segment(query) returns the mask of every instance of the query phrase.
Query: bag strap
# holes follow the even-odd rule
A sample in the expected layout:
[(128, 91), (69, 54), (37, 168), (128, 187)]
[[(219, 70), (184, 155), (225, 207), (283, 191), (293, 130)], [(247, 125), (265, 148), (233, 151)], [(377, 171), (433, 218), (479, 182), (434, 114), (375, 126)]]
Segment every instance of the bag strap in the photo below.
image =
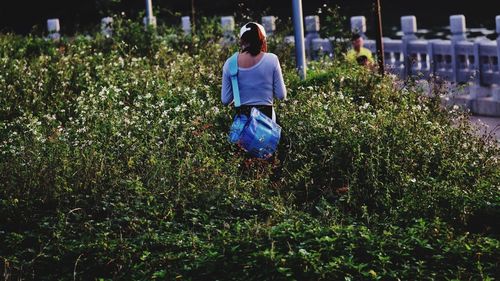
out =
[(239, 89), (237, 76), (238, 74), (238, 52), (237, 52), (230, 57), (229, 64), (229, 71), (231, 79), (233, 95), (233, 98), (235, 107), (240, 107), (241, 105)]

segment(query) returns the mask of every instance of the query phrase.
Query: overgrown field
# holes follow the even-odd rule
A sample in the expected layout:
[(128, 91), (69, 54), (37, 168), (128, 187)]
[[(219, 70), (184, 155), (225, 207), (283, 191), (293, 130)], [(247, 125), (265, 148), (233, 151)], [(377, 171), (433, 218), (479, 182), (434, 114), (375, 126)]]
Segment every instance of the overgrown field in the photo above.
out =
[(463, 112), (439, 107), (439, 89), (432, 95), (423, 95), (412, 85), (340, 62), (322, 61), (311, 65), (308, 81), (299, 81), (293, 68), (292, 50), (276, 39), (270, 41), (271, 50), (280, 56), (288, 90), (288, 101), (277, 103), (277, 112), (291, 146), (283, 163), (251, 160), (226, 140), (232, 111), (220, 103), (221, 68), (225, 60), (236, 49), (220, 47), (220, 31), (209, 20), (194, 37), (183, 37), (177, 29), (161, 28), (155, 33), (130, 22), (120, 20), (113, 38), (79, 36), (56, 43), (29, 36), (0, 35), (0, 276), (6, 280), (152, 280), (420, 280), (424, 279), (489, 280), (499, 277), (500, 149), (493, 139), (476, 137)]

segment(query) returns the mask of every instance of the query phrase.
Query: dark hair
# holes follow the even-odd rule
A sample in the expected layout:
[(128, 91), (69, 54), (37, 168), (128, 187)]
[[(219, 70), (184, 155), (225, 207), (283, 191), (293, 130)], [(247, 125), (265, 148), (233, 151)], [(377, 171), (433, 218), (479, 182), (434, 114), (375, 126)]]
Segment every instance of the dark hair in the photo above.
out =
[(240, 41), (241, 46), (246, 46), (241, 52), (249, 52), (252, 56), (256, 56), (261, 52), (267, 52), (267, 44), (265, 38), (260, 29), (255, 23), (249, 23), (244, 26), (251, 29), (247, 31), (241, 36)]
[(367, 65), (365, 64), (369, 61), (368, 60), (367, 56), (363, 55), (362, 55), (358, 57), (357, 56), (356, 60), (359, 66), (360, 65)]
[(353, 33), (351, 39), (351, 41), (355, 41), (360, 38), (361, 38), (361, 35), (357, 33)]

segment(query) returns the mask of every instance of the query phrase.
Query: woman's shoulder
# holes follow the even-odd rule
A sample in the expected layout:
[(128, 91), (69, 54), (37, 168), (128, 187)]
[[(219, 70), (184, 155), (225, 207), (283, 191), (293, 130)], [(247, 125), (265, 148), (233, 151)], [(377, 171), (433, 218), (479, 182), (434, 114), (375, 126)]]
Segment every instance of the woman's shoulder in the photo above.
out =
[(234, 54), (232, 54), (232, 55), (228, 57), (225, 61), (224, 66), (227, 66), (229, 63)]
[(223, 66), (223, 71), (225, 72), (229, 71), (229, 64), (231, 59), (234, 54), (230, 56), (226, 59), (226, 60)]
[(267, 54), (266, 52), (266, 60), (271, 63), (274, 64), (279, 64), (279, 60), (277, 55), (273, 53), (268, 52)]
[(269, 57), (270, 59), (277, 60), (278, 60), (278, 56), (276, 54), (269, 52), (266, 53), (267, 57)]

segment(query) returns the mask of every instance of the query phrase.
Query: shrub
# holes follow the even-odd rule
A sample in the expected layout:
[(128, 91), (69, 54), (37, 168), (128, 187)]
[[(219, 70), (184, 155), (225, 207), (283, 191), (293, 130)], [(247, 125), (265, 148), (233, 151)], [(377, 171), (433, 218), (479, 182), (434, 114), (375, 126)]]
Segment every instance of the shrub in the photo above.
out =
[[(310, 79), (300, 82), (294, 72), (290, 49), (277, 40), (270, 45), (280, 55), (289, 92), (289, 101), (277, 103), (277, 111), (291, 146), (283, 163), (251, 160), (226, 141), (232, 110), (220, 104), (220, 79), (223, 62), (236, 49), (219, 46), (220, 37), (209, 38), (210, 31), (217, 29), (213, 20), (190, 38), (166, 27), (145, 31), (127, 20), (120, 20), (113, 38), (79, 36), (54, 43), (31, 37), (0, 35), (0, 257), (4, 279), (28, 279), (45, 280), (79, 278), (84, 279), (303, 279), (312, 280), (345, 278), (402, 279), (473, 279), (493, 277), (498, 266), (498, 233), (493, 224), (498, 220), (499, 147), (493, 140), (479, 137), (472, 131), (465, 113), (439, 107), (439, 93), (427, 97), (409, 85), (400, 89), (397, 78), (382, 78), (363, 69), (325, 60), (310, 65)], [(278, 177), (272, 173), (281, 167), (284, 172)], [(477, 226), (478, 217), (488, 218)]]

